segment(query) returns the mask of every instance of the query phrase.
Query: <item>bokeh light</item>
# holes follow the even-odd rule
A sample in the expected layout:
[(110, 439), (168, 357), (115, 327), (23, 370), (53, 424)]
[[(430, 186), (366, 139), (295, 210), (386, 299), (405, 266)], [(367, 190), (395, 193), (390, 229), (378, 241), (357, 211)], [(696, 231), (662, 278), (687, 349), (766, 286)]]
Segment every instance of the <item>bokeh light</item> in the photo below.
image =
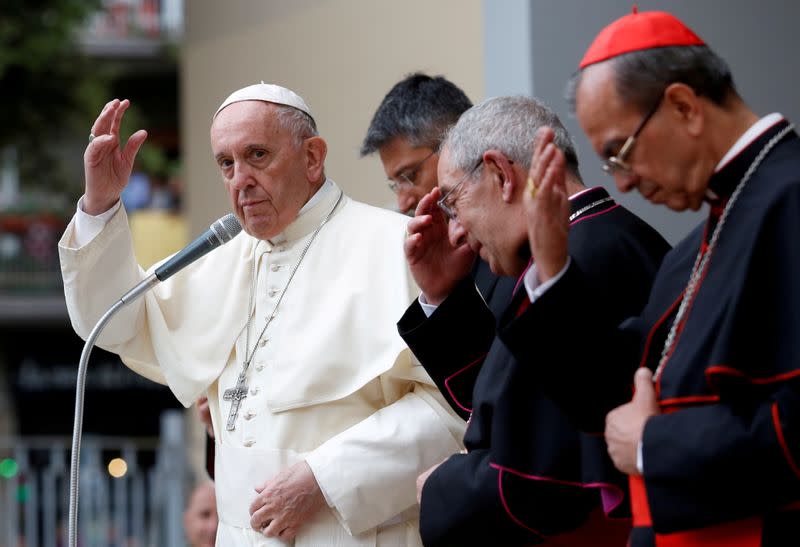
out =
[(120, 478), (124, 476), (127, 472), (128, 467), (126, 462), (121, 458), (114, 458), (109, 462), (108, 467), (108, 471), (110, 475), (116, 478)]
[(10, 479), (16, 476), (18, 472), (18, 464), (14, 459), (10, 458), (4, 458), (0, 463), (0, 477)]

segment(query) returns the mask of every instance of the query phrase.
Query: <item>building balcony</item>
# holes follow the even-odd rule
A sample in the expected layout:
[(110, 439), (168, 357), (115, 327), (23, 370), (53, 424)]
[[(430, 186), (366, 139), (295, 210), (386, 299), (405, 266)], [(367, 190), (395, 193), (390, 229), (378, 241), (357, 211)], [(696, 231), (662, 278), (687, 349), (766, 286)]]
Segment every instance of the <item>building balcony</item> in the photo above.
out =
[(183, 32), (183, 0), (104, 0), (102, 9), (93, 15), (79, 36), (78, 42), (85, 53), (91, 57), (142, 59), (156, 58), (162, 56), (169, 47), (179, 42)]

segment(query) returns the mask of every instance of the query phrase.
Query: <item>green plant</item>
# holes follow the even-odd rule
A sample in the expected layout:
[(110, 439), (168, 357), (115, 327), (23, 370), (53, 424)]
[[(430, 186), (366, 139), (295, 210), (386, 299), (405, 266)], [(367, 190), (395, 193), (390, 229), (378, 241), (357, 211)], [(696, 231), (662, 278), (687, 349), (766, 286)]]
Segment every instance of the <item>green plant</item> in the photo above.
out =
[(7, 105), (0, 110), (0, 148), (11, 146), (16, 148), (23, 193), (33, 188), (65, 193), (75, 190), (75, 160), (73, 151), (64, 149), (63, 144), (74, 135), (87, 133), (86, 119), (90, 120), (107, 94), (108, 76), (85, 58), (77, 46), (76, 37), (87, 16), (99, 8), (100, 0), (3, 0), (3, 8), (0, 14), (0, 104)]

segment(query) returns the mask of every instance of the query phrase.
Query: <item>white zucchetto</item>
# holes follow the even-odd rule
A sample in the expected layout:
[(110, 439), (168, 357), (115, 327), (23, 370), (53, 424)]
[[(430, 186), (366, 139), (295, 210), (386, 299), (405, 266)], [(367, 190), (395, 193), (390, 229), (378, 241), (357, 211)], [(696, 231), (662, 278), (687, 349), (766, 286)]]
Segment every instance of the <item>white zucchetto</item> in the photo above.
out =
[(291, 90), (274, 84), (267, 84), (262, 81), (261, 83), (248, 86), (235, 91), (225, 99), (219, 107), (212, 118), (212, 120), (225, 108), (232, 103), (251, 100), (255, 100), (269, 102), (289, 106), (297, 109), (303, 112), (313, 119), (313, 115), (302, 97), (301, 97)]

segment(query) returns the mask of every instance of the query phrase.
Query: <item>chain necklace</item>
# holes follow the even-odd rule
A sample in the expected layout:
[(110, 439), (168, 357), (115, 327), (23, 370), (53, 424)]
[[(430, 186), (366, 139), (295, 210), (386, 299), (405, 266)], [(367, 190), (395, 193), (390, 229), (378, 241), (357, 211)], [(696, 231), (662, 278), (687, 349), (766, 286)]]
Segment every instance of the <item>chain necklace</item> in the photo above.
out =
[(569, 216), (568, 221), (571, 223), (581, 215), (587, 211), (597, 206), (602, 204), (613, 200), (613, 198), (609, 196), (595, 201), (583, 207), (574, 213)]
[(666, 339), (664, 345), (659, 363), (653, 376), (653, 381), (657, 382), (670, 355), (677, 333), (678, 328), (683, 320), (698, 287), (699, 281), (703, 276), (722, 229), (734, 204), (752, 175), (766, 156), (779, 141), (794, 128), (794, 124), (790, 124), (767, 142), (753, 161), (732, 194), (724, 208), (721, 217), (714, 230), (712, 236), (705, 252), (701, 246), (693, 266), (691, 275), (679, 308)]
[(254, 249), (252, 282), (250, 292), (248, 309), (250, 310), (246, 324), (245, 357), (241, 371), (238, 376), (236, 385), (232, 388), (225, 390), (223, 400), (232, 402), (226, 427), (229, 432), (235, 430), (235, 423), (241, 402), (247, 395), (246, 375), (253, 358), (257, 350), (258, 345), (275, 316), (278, 308), (294, 276), (315, 238), (331, 217), (343, 198), (343, 192), (340, 190), (337, 200), (310, 237), (293, 268), (279, 297), (266, 319), (265, 324), (256, 340), (248, 353), (251, 326), (255, 311), (254, 302), (257, 282), (255, 248)]

